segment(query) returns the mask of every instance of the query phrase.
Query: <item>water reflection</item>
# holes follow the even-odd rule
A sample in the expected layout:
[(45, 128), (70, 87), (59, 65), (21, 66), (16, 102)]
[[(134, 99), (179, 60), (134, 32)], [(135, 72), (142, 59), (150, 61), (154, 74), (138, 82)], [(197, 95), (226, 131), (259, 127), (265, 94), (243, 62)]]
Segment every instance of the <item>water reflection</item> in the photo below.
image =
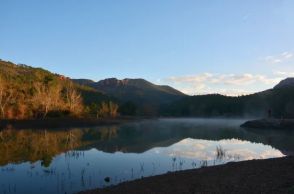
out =
[(146, 121), (118, 126), (108, 126), (104, 127), (62, 130), (4, 130), (0, 132), (0, 178), (1, 182), (0, 193), (72, 193), (83, 190), (115, 184), (125, 181), (153, 175), (161, 174), (171, 171), (198, 168), (205, 166), (222, 164), (226, 162), (253, 159), (280, 157), (293, 150), (293, 133), (289, 131), (261, 131), (243, 130), (238, 127), (242, 120), (212, 120), (190, 119), (161, 119), (163, 120)]
[(72, 149), (80, 146), (87, 143), (85, 142), (82, 143), (81, 138), (83, 133), (80, 129), (66, 130), (55, 131), (43, 130), (15, 130), (10, 129), (1, 131), (0, 148), (0, 165), (4, 165), (8, 163), (16, 163), (24, 161), (34, 162), (42, 159), (42, 164), (45, 166), (49, 166), (51, 161), (54, 156), (58, 154)]
[(192, 158), (196, 158), (199, 160), (214, 160), (231, 161), (240, 160), (263, 159), (275, 157), (283, 157), (284, 155), (279, 150), (275, 149), (270, 146), (261, 144), (252, 143), (248, 141), (244, 141), (236, 139), (222, 140), (218, 141), (202, 140), (198, 140), (187, 138), (173, 145), (166, 148), (156, 148), (152, 149), (155, 153), (162, 154), (174, 157)]

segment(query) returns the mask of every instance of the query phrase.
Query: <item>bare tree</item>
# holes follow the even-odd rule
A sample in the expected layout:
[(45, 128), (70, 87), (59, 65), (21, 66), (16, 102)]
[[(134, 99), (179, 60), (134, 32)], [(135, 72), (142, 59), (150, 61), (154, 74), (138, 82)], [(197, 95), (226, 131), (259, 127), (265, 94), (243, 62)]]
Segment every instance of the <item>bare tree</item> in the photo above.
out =
[(120, 107), (116, 104), (110, 101), (109, 104), (109, 111), (110, 117), (115, 118), (117, 116), (118, 112), (118, 108)]
[(59, 102), (60, 104), (61, 94), (61, 88), (59, 85), (53, 86), (37, 83), (39, 84), (35, 84), (35, 88), (36, 92), (33, 98), (33, 104), (34, 104), (39, 108), (41, 109), (43, 115), (43, 119), (47, 116), (48, 112), (54, 109), (54, 108), (58, 108)]
[(77, 92), (77, 91), (74, 87), (73, 83), (69, 81), (66, 86), (66, 100), (68, 107), (69, 111), (72, 112), (79, 112), (81, 111), (82, 103), (82, 99), (81, 94)]
[(97, 118), (100, 117), (109, 117), (114, 118), (118, 115), (118, 111), (119, 107), (117, 104), (110, 101), (111, 102), (103, 102), (101, 103), (99, 108), (98, 109), (97, 114)]
[(109, 113), (109, 108), (108, 103), (104, 102), (102, 102), (99, 107), (97, 111), (97, 118), (101, 117), (103, 118), (108, 117)]

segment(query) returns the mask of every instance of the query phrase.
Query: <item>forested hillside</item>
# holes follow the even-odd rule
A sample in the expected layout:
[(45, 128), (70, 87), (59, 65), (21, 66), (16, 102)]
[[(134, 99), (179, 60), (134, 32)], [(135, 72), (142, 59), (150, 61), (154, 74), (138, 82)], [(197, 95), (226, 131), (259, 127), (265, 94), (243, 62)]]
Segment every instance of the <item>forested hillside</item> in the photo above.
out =
[(0, 117), (6, 119), (22, 119), (35, 118), (58, 117), (70, 116), (71, 117), (83, 117), (93, 115), (97, 116), (104, 115), (116, 115), (118, 107), (116, 103), (109, 101), (114, 100), (90, 87), (82, 86), (74, 83), (68, 78), (62, 75), (54, 74), (46, 70), (39, 68), (35, 68), (25, 65), (18, 65), (1, 60), (0, 61)]
[(86, 79), (72, 80), (62, 75), (52, 73), (46, 70), (39, 68), (35, 68), (25, 65), (17, 65), (7, 61), (0, 60), (0, 117), (3, 119), (22, 119), (35, 118), (58, 117), (115, 117), (119, 115), (177, 116), (182, 117), (264, 117), (271, 113), (271, 116), (278, 118), (294, 118), (294, 81), (290, 78), (284, 80), (274, 88), (266, 91), (244, 96), (234, 97), (225, 96), (217, 94), (194, 96), (188, 96), (168, 86), (159, 86), (142, 79), (130, 79), (118, 80), (113, 78), (95, 82)]
[(181, 99), (170, 104), (166, 106), (162, 109), (162, 115), (170, 116), (207, 117), (266, 117), (271, 116), (277, 118), (294, 118), (294, 87), (288, 87), (286, 88), (276, 88), (253, 94), (244, 96), (234, 97), (225, 96), (217, 94), (208, 95), (190, 96)]
[[(95, 82), (90, 80), (84, 79), (79, 79), (73, 80), (74, 82), (94, 88), (108, 95), (116, 98), (123, 102), (122, 108), (122, 112), (129, 114), (146, 115), (159, 115), (160, 109), (162, 106), (172, 102), (176, 100), (180, 99), (186, 95), (179, 91), (169, 86), (163, 86), (154, 84), (143, 79), (127, 79), (119, 80), (115, 78), (110, 78)], [(131, 111), (132, 109), (136, 109), (135, 111)]]

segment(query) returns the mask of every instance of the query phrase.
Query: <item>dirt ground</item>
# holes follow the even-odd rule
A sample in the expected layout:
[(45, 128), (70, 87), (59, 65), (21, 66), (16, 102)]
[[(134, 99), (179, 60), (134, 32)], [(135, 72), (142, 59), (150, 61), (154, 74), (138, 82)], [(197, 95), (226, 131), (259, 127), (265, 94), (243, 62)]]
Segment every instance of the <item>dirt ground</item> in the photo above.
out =
[(294, 193), (294, 157), (289, 157), (264, 160), (258, 160), (246, 161), (235, 163), (229, 163), (221, 166), (207, 167), (199, 169), (183, 171), (161, 175), (123, 183), (112, 187), (83, 192), (85, 194), (180, 194), (225, 193), (242, 193), (246, 194), (261, 193), (270, 193), (274, 194), (283, 193)]

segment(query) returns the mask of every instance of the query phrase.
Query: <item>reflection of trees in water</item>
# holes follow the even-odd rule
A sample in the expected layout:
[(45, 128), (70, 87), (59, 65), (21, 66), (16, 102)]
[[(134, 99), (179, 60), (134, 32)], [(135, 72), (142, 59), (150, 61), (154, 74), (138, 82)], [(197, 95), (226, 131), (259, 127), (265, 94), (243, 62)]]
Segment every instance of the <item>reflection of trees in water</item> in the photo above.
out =
[(29, 161), (33, 162), (35, 161), (42, 160), (42, 165), (49, 166), (53, 156), (57, 154), (61, 153), (73, 148), (81, 145), (80, 138), (81, 140), (82, 132), (83, 131), (76, 129), (68, 131), (64, 130), (63, 131), (33, 130), (16, 130), (9, 129), (1, 131), (0, 146), (0, 154), (1, 156), (0, 161), (0, 165), (4, 165), (10, 162)]
[[(103, 141), (113, 139), (118, 136), (118, 126), (107, 126), (94, 129), (82, 129), (60, 130), (18, 130), (8, 129), (0, 131), (0, 165), (4, 165), (11, 162), (15, 162), (26, 161), (34, 162), (42, 159), (42, 165), (47, 167), (51, 164), (52, 159), (55, 155), (85, 146), (95, 142)], [(67, 153), (67, 157), (79, 157), (83, 152), (76, 151), (72, 151)]]
[[(89, 168), (90, 163), (79, 166), (71, 165), (70, 161), (84, 157), (84, 152), (81, 148), (97, 146), (98, 150), (114, 150), (117, 146), (120, 150), (124, 149), (129, 152), (142, 152), (154, 147), (168, 146), (184, 138), (190, 137), (206, 139), (213, 139), (217, 140), (232, 137), (239, 137), (242, 139), (249, 139), (261, 141), (273, 135), (258, 135), (242, 130), (218, 130), (200, 129), (196, 130), (192, 127), (186, 127), (176, 126), (172, 125), (168, 127), (160, 128), (148, 125), (142, 128), (139, 124), (131, 127), (127, 126), (123, 128), (117, 126), (113, 126), (85, 129), (59, 130), (50, 131), (50, 130), (41, 131), (31, 130), (10, 130), (0, 131), (0, 165), (10, 162), (43, 160), (43, 166), (49, 166), (51, 161), (52, 157), (60, 153), (65, 152), (66, 166), (63, 172), (51, 168), (42, 168), (46, 170), (39, 171), (33, 168), (29, 169), (31, 176), (40, 177), (44, 175), (49, 176), (54, 176), (56, 190), (61, 193), (65, 193), (69, 189), (79, 186), (83, 188), (91, 188), (91, 185), (100, 187), (106, 184), (104, 180), (106, 176), (111, 178), (111, 184), (119, 183), (127, 179), (125, 172), (114, 172), (117, 174), (104, 174), (103, 169), (97, 169)], [(205, 158), (203, 160), (182, 158), (178, 155), (173, 154), (168, 162), (172, 162), (168, 167), (170, 171), (179, 170), (183, 170), (189, 168), (198, 168), (222, 163), (222, 161), (217, 161), (217, 149), (216, 151), (215, 160), (209, 160)], [(156, 161), (139, 161), (127, 171), (127, 176), (133, 179), (165, 172), (164, 166)], [(229, 150), (222, 151), (223, 147), (219, 147), (219, 156), (220, 160), (232, 160), (237, 157)], [(285, 139), (282, 135), (279, 139)], [(272, 140), (276, 143), (276, 138)], [(74, 180), (76, 176), (79, 180)]]
[[(31, 161), (43, 160), (44, 165), (50, 164), (52, 157), (58, 154), (75, 149), (83, 149), (95, 147), (99, 150), (107, 152), (113, 152), (117, 151), (141, 153), (154, 147), (167, 147), (187, 137), (198, 139), (204, 139), (215, 140), (235, 138), (243, 140), (248, 140), (252, 142), (259, 142), (270, 145), (281, 150), (294, 149), (293, 132), (284, 132), (267, 130), (267, 132), (238, 129), (232, 127), (200, 126), (195, 126), (189, 123), (159, 122), (141, 122), (143, 123), (130, 124), (119, 126), (105, 126), (94, 128), (63, 130), (8, 130), (0, 131), (0, 165), (6, 164), (10, 162)], [(227, 153), (227, 158), (239, 160), (237, 156)]]
[(118, 126), (103, 126), (103, 127), (87, 129), (84, 130), (82, 139), (84, 140), (82, 141), (105, 141), (114, 139), (118, 137)]
[(71, 149), (73, 149), (76, 145), (77, 147), (76, 143), (77, 145), (77, 141), (76, 137), (77, 138), (73, 132), (72, 130), (69, 130), (67, 135), (66, 142), (66, 146)]
[(99, 140), (110, 140), (116, 138), (118, 136), (117, 131), (118, 128), (115, 126), (110, 126), (108, 127), (104, 127), (100, 128), (101, 139)]
[(0, 141), (4, 141), (3, 135), (3, 131), (0, 131)]

